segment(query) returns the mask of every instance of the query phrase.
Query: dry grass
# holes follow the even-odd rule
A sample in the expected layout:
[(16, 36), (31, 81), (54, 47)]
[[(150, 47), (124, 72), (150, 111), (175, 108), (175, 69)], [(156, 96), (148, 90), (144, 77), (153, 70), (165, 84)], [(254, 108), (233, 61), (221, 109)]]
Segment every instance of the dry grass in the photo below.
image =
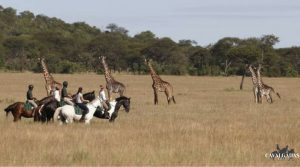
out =
[[(30, 119), (23, 118), (20, 123), (12, 123), (12, 114), (6, 119), (3, 111), (0, 115), (0, 166), (5, 165), (169, 165), (173, 166), (178, 165), (274, 165), (282, 166), (287, 165), (300, 165), (300, 159), (276, 161), (265, 158), (265, 154), (274, 150), (277, 143), (281, 146), (288, 145), (300, 152), (300, 138), (299, 133), (300, 127), (299, 114), (300, 99), (299, 78), (266, 78), (265, 82), (273, 87), (281, 93), (282, 100), (275, 99), (275, 103), (271, 105), (267, 104), (255, 105), (253, 101), (250, 78), (246, 79), (243, 92), (238, 90), (240, 77), (215, 77), (161, 76), (166, 80), (173, 84), (177, 104), (168, 106), (164, 94), (159, 94), (159, 105), (153, 106), (152, 82), (150, 76), (115, 75), (116, 78), (127, 85), (126, 95), (132, 97), (132, 107), (129, 115), (122, 111), (114, 124), (104, 120), (93, 118), (91, 125), (74, 124), (66, 126), (61, 126), (54, 124), (45, 124), (35, 123)], [(0, 106), (1, 110), (14, 101), (24, 101), (27, 85), (31, 83), (35, 85), (34, 94), (41, 99), (45, 94), (43, 74), (21, 73), (0, 73)], [(96, 90), (99, 84), (104, 84), (104, 77), (93, 74), (77, 74), (73, 75), (53, 75), (58, 81), (69, 80), (70, 91), (75, 92), (78, 86), (83, 86), (85, 91)]]

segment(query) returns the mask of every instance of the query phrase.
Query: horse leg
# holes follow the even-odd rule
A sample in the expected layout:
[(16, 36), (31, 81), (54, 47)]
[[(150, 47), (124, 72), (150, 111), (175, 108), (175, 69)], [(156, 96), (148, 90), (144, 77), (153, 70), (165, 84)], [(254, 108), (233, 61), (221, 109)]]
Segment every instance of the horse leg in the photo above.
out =
[(14, 120), (12, 121), (17, 122), (19, 119), (19, 117), (14, 115)]
[(20, 119), (21, 121), (21, 117), (20, 110), (15, 111), (17, 112), (12, 112), (14, 119), (13, 121), (16, 122)]
[(116, 112), (112, 113), (111, 118), (110, 116), (109, 122), (114, 122), (114, 121), (118, 116), (118, 111), (114, 111)]

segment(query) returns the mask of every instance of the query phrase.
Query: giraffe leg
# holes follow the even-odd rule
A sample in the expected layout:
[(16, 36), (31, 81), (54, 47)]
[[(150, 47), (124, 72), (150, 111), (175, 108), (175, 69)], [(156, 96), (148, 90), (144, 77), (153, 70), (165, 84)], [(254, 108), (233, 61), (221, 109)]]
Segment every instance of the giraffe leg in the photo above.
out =
[(167, 89), (165, 92), (165, 93), (167, 100), (168, 104), (170, 104), (171, 98), (169, 97), (169, 93)]
[(155, 105), (158, 104), (158, 98), (157, 91), (154, 87), (153, 89), (154, 91), (154, 103)]
[(124, 92), (124, 89), (120, 89), (119, 91), (119, 95), (120, 97), (123, 96)]
[(111, 100), (111, 91), (110, 90), (106, 91), (108, 92), (108, 98), (110, 102)]
[(263, 99), (265, 96), (266, 95), (262, 94), (260, 96), (261, 100), (260, 98), (261, 102), (262, 105), (263, 103)]
[(45, 84), (45, 88), (46, 90), (47, 96), (49, 96), (49, 92), (47, 84)]
[(255, 101), (255, 103), (258, 103), (258, 99), (257, 94), (258, 96), (257, 91), (257, 90), (254, 86), (253, 88), (253, 92)]
[(261, 92), (257, 92), (257, 99), (258, 103), (262, 103), (262, 97), (260, 93)]
[(270, 92), (268, 95), (267, 93), (267, 97), (266, 95), (268, 103), (271, 103), (269, 104), (273, 103), (273, 102)]
[(174, 104), (176, 104), (175, 98), (176, 97), (172, 96), (172, 101), (173, 99)]

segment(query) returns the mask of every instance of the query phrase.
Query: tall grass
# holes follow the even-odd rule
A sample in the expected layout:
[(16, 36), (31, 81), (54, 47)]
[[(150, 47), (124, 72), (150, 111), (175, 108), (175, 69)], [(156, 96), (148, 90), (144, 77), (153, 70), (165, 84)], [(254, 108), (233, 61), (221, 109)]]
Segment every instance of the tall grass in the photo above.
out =
[[(159, 104), (154, 107), (153, 102), (152, 81), (149, 75), (143, 76), (121, 75), (115, 74), (115, 77), (126, 85), (126, 95), (132, 98), (132, 104), (130, 114), (120, 110), (119, 116), (114, 123), (94, 118), (90, 125), (76, 124), (65, 126), (49, 123), (50, 124), (33, 123), (32, 119), (23, 118), (21, 122), (12, 123), (12, 114), (7, 119), (3, 111), (0, 115), (0, 166), (5, 165), (123, 165), (197, 165), (254, 165), (299, 166), (300, 159), (289, 160), (270, 160), (264, 155), (275, 150), (275, 145), (278, 144), (282, 147), (288, 145), (296, 151), (300, 151), (300, 114), (299, 110), (300, 104), (299, 78), (267, 78), (263, 80), (281, 93), (282, 99), (277, 99), (274, 95), (275, 103), (270, 105), (266, 103), (258, 105), (254, 103), (250, 79), (245, 79), (244, 91), (238, 91), (240, 77), (200, 77), (178, 76), (161, 76), (173, 85), (177, 104), (168, 105), (164, 93), (159, 94)], [(34, 95), (39, 99), (46, 95), (42, 74), (22, 73), (0, 73), (1, 80), (0, 85), (0, 106), (1, 110), (14, 101), (24, 101), (28, 84), (35, 84)], [(75, 74), (73, 75), (54, 75), (55, 79), (61, 82), (65, 80), (69, 81), (70, 91), (75, 93), (79, 85), (83, 87), (84, 91), (97, 90), (100, 83), (105, 85), (104, 76), (92, 74)]]

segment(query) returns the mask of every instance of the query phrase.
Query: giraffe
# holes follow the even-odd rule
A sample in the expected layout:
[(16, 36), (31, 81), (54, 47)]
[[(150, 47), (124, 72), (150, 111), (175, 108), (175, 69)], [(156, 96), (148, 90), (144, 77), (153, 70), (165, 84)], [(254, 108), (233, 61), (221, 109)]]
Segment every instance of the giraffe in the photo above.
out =
[(108, 92), (108, 99), (111, 100), (112, 93), (119, 93), (120, 96), (123, 96), (125, 89), (125, 85), (123, 83), (116, 81), (112, 75), (111, 74), (109, 70), (108, 66), (106, 62), (106, 57), (104, 56), (99, 57), (99, 58), (101, 61), (104, 68), (104, 74), (106, 82), (106, 88)]
[(54, 87), (58, 87), (59, 91), (62, 87), (62, 84), (54, 80), (53, 76), (49, 73), (47, 66), (44, 61), (44, 58), (38, 58), (38, 60), (39, 60), (42, 67), (43, 71), (44, 78), (46, 83), (45, 82), (46, 93), (47, 91), (47, 96), (51, 95), (51, 93), (55, 90), (52, 90), (56, 88)]
[(145, 62), (146, 64), (149, 68), (150, 72), (153, 82), (152, 86), (154, 93), (154, 103), (155, 105), (158, 104), (158, 91), (163, 92), (165, 92), (167, 99), (169, 105), (172, 99), (175, 105), (176, 104), (175, 97), (174, 99), (173, 92), (173, 88), (171, 84), (161, 79), (159, 75), (157, 74), (156, 73), (151, 64), (149, 60), (145, 59)]
[(275, 91), (272, 87), (265, 84), (264, 84), (262, 80), (260, 71), (262, 67), (260, 63), (257, 70), (257, 71), (258, 87), (259, 85), (260, 92), (261, 104), (262, 102), (263, 96), (265, 96), (267, 100), (268, 103), (272, 103), (273, 101), (271, 96), (271, 92), (275, 93), (278, 97), (279, 98), (281, 98), (278, 92), (275, 92)]
[(252, 80), (253, 84), (253, 90), (255, 101), (255, 103), (259, 103), (260, 101), (260, 93), (259, 89), (260, 91), (258, 84), (257, 75), (254, 69), (255, 68), (251, 66), (253, 65), (249, 65), (249, 67), (248, 67), (251, 73)]

